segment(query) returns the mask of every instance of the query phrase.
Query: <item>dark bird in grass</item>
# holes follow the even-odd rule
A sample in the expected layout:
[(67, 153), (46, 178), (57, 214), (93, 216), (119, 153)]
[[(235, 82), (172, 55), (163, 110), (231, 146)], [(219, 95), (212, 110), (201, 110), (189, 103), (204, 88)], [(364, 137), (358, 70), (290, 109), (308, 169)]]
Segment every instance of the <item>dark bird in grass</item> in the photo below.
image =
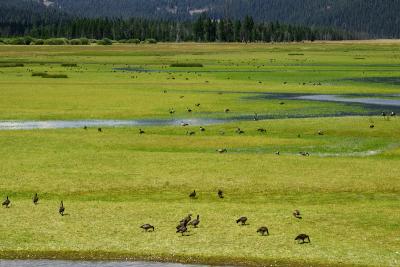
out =
[(188, 230), (186, 225), (182, 225), (177, 229), (176, 233), (181, 233), (182, 235), (183, 236), (187, 231)]
[(144, 134), (146, 132), (144, 130), (140, 129), (139, 130), (139, 134)]
[(11, 202), (9, 199), (8, 195), (4, 201), (3, 200), (2, 206), (6, 206), (4, 207), (9, 208), (9, 206)]
[(187, 108), (187, 112), (191, 113), (192, 111), (192, 109), (191, 108)]
[(391, 112), (390, 116), (393, 116), (391, 117), (396, 116), (396, 113), (395, 112)]
[(226, 113), (230, 112), (230, 109), (226, 108), (227, 109), (224, 109), (225, 114)]
[(98, 132), (102, 132), (102, 128), (98, 128)]
[(32, 200), (33, 202), (33, 204), (37, 205), (39, 200), (38, 194), (36, 192), (35, 195), (34, 195)]
[(275, 155), (280, 155), (280, 151), (277, 151), (276, 150)]
[(145, 230), (143, 231), (147, 231), (146, 232), (150, 230), (151, 228), (153, 232), (155, 230), (154, 226), (153, 226), (149, 224), (145, 224), (139, 227)]
[(302, 156), (308, 156), (311, 155), (307, 152), (300, 152), (298, 153)]
[[(294, 239), (297, 241), (301, 241), (300, 244), (309, 243), (311, 242), (309, 236), (306, 234), (300, 234)], [(307, 242), (304, 241), (307, 240)]]
[(324, 132), (320, 130), (319, 132), (318, 130), (318, 135), (322, 136), (323, 134), (324, 136)]
[(218, 197), (220, 198), (224, 198), (224, 194), (223, 191), (219, 189), (218, 192)]
[(387, 116), (386, 112), (382, 112), (381, 114), (383, 117)]
[(199, 215), (197, 215), (197, 218), (189, 223), (190, 226), (191, 224), (194, 228), (198, 228), (196, 227), (198, 226), (200, 222)]
[(247, 217), (241, 217), (235, 221), (237, 222), (235, 223), (241, 223), (241, 225), (246, 225)]
[(220, 154), (225, 153), (227, 153), (227, 149), (225, 148), (221, 149), (217, 149), (216, 151), (220, 153)]
[(180, 225), (182, 225), (182, 224), (186, 226), (191, 220), (191, 218), (192, 214), (188, 214), (188, 216), (187, 216), (180, 221)]
[(203, 132), (205, 131), (205, 128), (204, 127), (200, 127), (200, 131)]
[(263, 236), (264, 236), (266, 232), (268, 236), (269, 234), (269, 232), (267, 227), (265, 226), (260, 227), (257, 231), (257, 233), (259, 233)]
[(193, 199), (196, 198), (197, 193), (196, 192), (195, 190), (189, 194), (189, 197)]
[(283, 102), (278, 103), (281, 105), (282, 105), (286, 104)]
[(258, 114), (256, 113), (254, 113), (254, 118), (253, 116), (254, 121), (258, 121)]
[(266, 133), (266, 129), (262, 128), (258, 128), (257, 131), (261, 133)]
[(294, 210), (292, 214), (293, 214), (294, 217), (298, 219), (302, 219), (302, 218), (301, 214), (299, 210)]
[(193, 131), (186, 131), (186, 135), (193, 136), (191, 135), (195, 135), (195, 132)]
[(375, 127), (374, 124), (370, 124), (369, 128), (373, 129)]
[(200, 107), (200, 103), (198, 103), (194, 105), (197, 107)]
[(59, 212), (61, 216), (64, 216), (65, 206), (64, 208), (63, 201), (61, 201), (59, 209)]
[(89, 129), (88, 128), (86, 125), (82, 128), (85, 130)]
[(240, 134), (244, 134), (245, 132), (238, 127), (235, 131), (236, 133)]
[(175, 113), (175, 110), (174, 109), (170, 109), (169, 112), (171, 115)]
[(181, 122), (181, 126), (185, 127), (188, 126), (189, 126), (189, 124), (184, 122)]

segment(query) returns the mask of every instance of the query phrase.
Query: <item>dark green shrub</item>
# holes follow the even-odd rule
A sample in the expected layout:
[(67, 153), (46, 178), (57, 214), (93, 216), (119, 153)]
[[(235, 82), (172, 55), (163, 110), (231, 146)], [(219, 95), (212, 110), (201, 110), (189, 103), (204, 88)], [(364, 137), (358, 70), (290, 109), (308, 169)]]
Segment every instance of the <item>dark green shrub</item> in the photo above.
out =
[(44, 40), (42, 39), (37, 39), (34, 41), (34, 45), (44, 45)]
[(89, 39), (85, 38), (80, 38), (81, 44), (84, 45), (89, 45), (90, 44)]
[(103, 39), (98, 41), (97, 44), (102, 45), (111, 45), (113, 44), (112, 40), (107, 38), (103, 38)]
[(44, 42), (45, 45), (66, 45), (67, 43), (67, 39), (63, 38), (52, 38), (50, 39), (46, 39)]
[(74, 45), (82, 45), (82, 41), (79, 39), (73, 39), (69, 41), (69, 44)]
[(138, 39), (130, 39), (126, 41), (128, 42), (126, 43), (135, 44), (139, 44), (140, 42), (140, 40)]
[(171, 66), (169, 67), (203, 67), (203, 64), (199, 63), (174, 63), (169, 65)]
[(62, 63), (61, 66), (66, 67), (77, 67), (77, 64), (75, 63)]
[(0, 68), (15, 67), (24, 67), (24, 64), (20, 63), (0, 63)]
[(148, 39), (147, 40), (146, 38), (145, 43), (150, 44), (156, 44), (157, 42), (157, 40), (152, 38)]

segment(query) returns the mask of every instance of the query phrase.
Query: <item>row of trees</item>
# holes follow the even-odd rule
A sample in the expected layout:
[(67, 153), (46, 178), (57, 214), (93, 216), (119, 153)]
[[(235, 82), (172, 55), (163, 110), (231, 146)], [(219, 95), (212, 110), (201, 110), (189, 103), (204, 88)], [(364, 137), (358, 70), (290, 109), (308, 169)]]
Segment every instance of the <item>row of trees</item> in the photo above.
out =
[(276, 23), (256, 23), (250, 15), (241, 20), (224, 19), (220, 20), (212, 19), (205, 15), (200, 15), (197, 20), (183, 22), (168, 20), (154, 20), (138, 18), (125, 19), (117, 18), (80, 18), (49, 16), (43, 17), (37, 16), (30, 20), (25, 18), (19, 20), (15, 17), (8, 20), (0, 19), (0, 37), (30, 36), (43, 39), (64, 37), (70, 39), (80, 38), (97, 39), (109, 38), (115, 40), (138, 39), (142, 40), (149, 39), (166, 42), (183, 41), (216, 42), (216, 41), (227, 42), (285, 42), (309, 40), (335, 40), (350, 39), (354, 37), (349, 33), (328, 28), (314, 28)]

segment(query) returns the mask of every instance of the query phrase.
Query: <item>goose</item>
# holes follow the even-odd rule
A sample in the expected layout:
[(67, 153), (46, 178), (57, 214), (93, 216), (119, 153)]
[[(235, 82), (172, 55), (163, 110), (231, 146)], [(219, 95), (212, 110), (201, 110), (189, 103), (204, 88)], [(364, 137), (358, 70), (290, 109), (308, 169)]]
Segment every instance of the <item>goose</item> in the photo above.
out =
[(240, 134), (244, 134), (244, 131), (242, 130), (238, 127), (235, 131), (236, 133)]
[(197, 107), (200, 107), (200, 103), (198, 103), (194, 105)]
[(254, 113), (254, 119), (253, 117), (254, 121), (258, 121), (258, 114), (256, 113)]
[(240, 221), (241, 225), (246, 225), (247, 217), (241, 217), (235, 221), (237, 222), (235, 223), (239, 223)]
[(386, 112), (382, 112), (381, 115), (384, 117), (387, 115)]
[(280, 151), (277, 151), (276, 150), (275, 155), (280, 155)]
[(227, 149), (225, 148), (221, 149), (217, 149), (216, 151), (222, 154), (223, 153), (227, 153)]
[(226, 113), (230, 112), (230, 110), (231, 109), (227, 108), (225, 109), (224, 110), (225, 114)]
[(187, 231), (188, 230), (186, 225), (182, 225), (177, 229), (176, 233), (181, 233), (182, 235), (183, 236)]
[(189, 136), (195, 135), (195, 132), (193, 131), (186, 131), (186, 135), (191, 135)]
[(218, 192), (218, 197), (220, 198), (224, 198), (224, 195), (222, 194), (224, 194), (222, 190), (219, 189)]
[(188, 214), (188, 216), (187, 216), (180, 221), (180, 225), (185, 224), (183, 225), (187, 225), (191, 220), (191, 218), (192, 214)]
[(203, 132), (205, 131), (205, 128), (204, 127), (200, 127), (200, 131)]
[(308, 156), (311, 155), (307, 152), (300, 152), (298, 153), (302, 156)]
[(198, 228), (196, 227), (198, 226), (200, 222), (199, 215), (197, 215), (197, 218), (189, 223), (190, 226), (191, 224), (194, 228)]
[(196, 191), (195, 190), (189, 194), (189, 197), (193, 199), (196, 198)]
[[(309, 236), (306, 234), (300, 234), (294, 239), (300, 241), (301, 241), (300, 244), (309, 243), (311, 242)], [(305, 242), (305, 240), (308, 240), (308, 242)]]
[(391, 112), (391, 114), (390, 114), (392, 117), (397, 115), (396, 114), (395, 112)]
[(301, 214), (299, 210), (294, 210), (292, 214), (293, 214), (294, 217), (298, 219), (302, 219), (302, 218)]
[(9, 206), (11, 202), (9, 199), (8, 195), (4, 201), (3, 200), (2, 206), (6, 206), (4, 207), (9, 208)]
[(189, 112), (189, 113), (193, 111), (191, 110), (193, 109), (187, 108), (187, 112)]
[(35, 194), (32, 200), (33, 200), (33, 202), (36, 206), (38, 204), (39, 198), (37, 193), (35, 193)]
[(370, 124), (369, 128), (373, 129), (375, 127), (374, 124)]
[(139, 134), (144, 134), (146, 132), (144, 130), (140, 129), (139, 130)]
[(320, 130), (318, 131), (318, 135), (320, 135), (320, 136), (324, 135), (324, 132)]
[(262, 236), (266, 235), (265, 234), (266, 232), (268, 236), (269, 234), (269, 232), (267, 227), (265, 226), (263, 226), (261, 227), (257, 230), (257, 233), (261, 233)]
[(173, 108), (169, 110), (169, 112), (171, 115), (175, 113), (175, 110)]
[(98, 132), (102, 132), (102, 128), (98, 128)]
[(154, 226), (153, 226), (149, 224), (145, 224), (139, 227), (145, 230), (143, 231), (147, 231), (146, 232), (150, 230), (151, 228), (153, 232), (155, 230)]
[(266, 131), (266, 129), (264, 128), (258, 128), (257, 131), (261, 133), (265, 133)]
[(65, 206), (64, 208), (63, 201), (61, 201), (59, 209), (59, 212), (61, 216), (64, 216)]
[(181, 126), (184, 127), (189, 126), (189, 124), (184, 122), (181, 122)]
[(85, 130), (89, 129), (88, 128), (86, 125), (82, 128)]

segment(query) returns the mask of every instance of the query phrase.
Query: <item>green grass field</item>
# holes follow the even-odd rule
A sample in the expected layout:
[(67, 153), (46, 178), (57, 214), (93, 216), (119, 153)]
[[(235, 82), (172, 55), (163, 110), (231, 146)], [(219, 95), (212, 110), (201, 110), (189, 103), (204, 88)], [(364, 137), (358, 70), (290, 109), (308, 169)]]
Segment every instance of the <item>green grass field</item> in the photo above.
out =
[[(0, 131), (0, 197), (10, 196), (11, 208), (0, 208), (0, 258), (121, 259), (138, 259), (198, 263), (267, 266), (400, 266), (400, 118), (378, 116), (382, 110), (370, 106), (286, 99), (283, 106), (279, 97), (263, 99), (261, 93), (368, 94), (388, 98), (390, 94), (400, 95), (400, 47), (397, 41), (389, 42), (274, 44), (181, 44), (86, 46), (0, 46), (0, 104), (0, 120), (151, 119), (170, 119), (169, 108), (175, 108), (174, 119), (197, 118), (231, 118), (259, 114), (278, 118), (298, 115), (312, 118), (241, 121), (205, 126), (206, 131), (200, 132), (198, 127), (164, 126), (104, 128), (101, 133), (94, 129), (24, 130)], [(200, 214), (201, 223), (198, 229), (191, 229), (186, 237), (175, 233), (175, 225), (189, 213)], [(45, 78), (31, 75), (35, 72), (65, 74), (68, 78)], [(300, 245), (294, 239), (300, 233), (310, 234), (311, 244)], [(146, 222), (156, 226), (155, 232), (145, 233), (138, 227)], [(169, 67), (174, 63), (201, 63), (204, 67)], [(262, 225), (268, 226), (271, 235), (262, 237), (255, 230)], [(341, 112), (369, 116), (320, 117)], [(239, 226), (234, 221), (241, 216), (248, 216), (248, 226)], [(57, 214), (61, 199), (65, 204), (67, 216)], [(303, 220), (296, 220), (291, 213), (298, 208), (303, 214)], [(39, 205), (33, 206), (31, 199), (36, 191), (41, 199)], [(189, 199), (188, 194), (196, 188), (198, 199)], [(225, 192), (224, 200), (217, 197), (218, 188)], [(121, 68), (137, 69), (141, 72), (114, 70)], [(215, 151), (226, 147), (229, 153), (221, 154)], [(238, 126), (246, 133), (240, 135), (234, 132)], [(299, 156), (300, 151), (310, 152), (310, 157)], [(186, 131), (196, 131), (194, 136), (185, 135)], [(265, 128), (267, 133), (258, 133), (257, 128)], [(77, 67), (61, 66), (76, 63)], [(139, 135), (139, 127), (146, 133)]]

